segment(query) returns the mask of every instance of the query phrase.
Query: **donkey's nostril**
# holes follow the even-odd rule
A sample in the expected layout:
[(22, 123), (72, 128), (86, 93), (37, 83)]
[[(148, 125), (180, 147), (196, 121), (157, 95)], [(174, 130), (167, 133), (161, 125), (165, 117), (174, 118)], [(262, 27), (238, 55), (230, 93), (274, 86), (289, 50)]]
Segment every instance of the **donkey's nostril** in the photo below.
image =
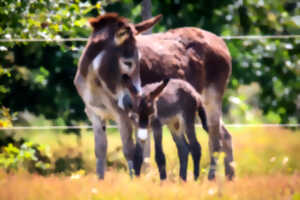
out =
[(123, 74), (121, 78), (123, 79), (121, 80), (125, 82), (125, 83), (130, 81), (130, 77), (126, 74)]
[(132, 110), (133, 108), (132, 100), (131, 99), (129, 95), (125, 95), (123, 98), (123, 103), (125, 110)]

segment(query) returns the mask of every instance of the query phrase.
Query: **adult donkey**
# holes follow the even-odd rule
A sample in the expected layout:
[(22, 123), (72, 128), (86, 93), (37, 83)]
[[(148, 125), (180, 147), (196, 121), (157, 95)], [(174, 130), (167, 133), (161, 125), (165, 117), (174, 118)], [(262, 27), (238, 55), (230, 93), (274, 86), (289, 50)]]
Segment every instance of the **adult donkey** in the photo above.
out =
[(130, 174), (132, 173), (133, 163), (138, 176), (141, 163), (141, 157), (139, 151), (141, 142), (137, 142), (137, 149), (134, 145), (132, 137), (132, 130), (131, 123), (126, 111), (131, 109), (136, 101), (122, 80), (125, 75), (130, 77), (137, 92), (141, 92), (141, 85), (160, 81), (166, 78), (179, 78), (187, 81), (202, 95), (204, 100), (203, 105), (207, 113), (207, 119), (209, 134), (209, 142), (211, 161), (209, 179), (215, 179), (216, 153), (222, 151), (226, 152), (225, 163), (225, 172), (230, 180), (234, 175), (234, 170), (231, 164), (233, 160), (231, 137), (229, 133), (222, 124), (221, 119), (222, 98), (231, 72), (231, 57), (224, 41), (212, 33), (196, 28), (184, 28), (174, 29), (167, 32), (142, 36), (138, 34), (153, 26), (161, 17), (160, 15), (135, 25), (131, 24), (128, 20), (114, 13), (110, 13), (105, 15), (90, 19), (90, 24), (94, 28), (80, 60), (74, 83), (86, 106), (86, 112), (93, 125), (95, 137), (95, 151), (97, 159), (97, 172), (100, 178), (103, 178), (107, 147), (107, 141), (105, 131), (105, 120), (111, 119), (117, 120), (123, 144), (123, 151), (128, 162)]
[(221, 119), (222, 111), (222, 100), (231, 72), (232, 65), (229, 51), (224, 41), (219, 37), (214, 34), (201, 29), (190, 27), (184, 27), (170, 30), (164, 33), (160, 33), (149, 35), (144, 35), (136, 36), (137, 46), (141, 55), (140, 64), (142, 85), (160, 81), (166, 78), (179, 78), (187, 81), (203, 96), (203, 106), (206, 112), (209, 136), (210, 162), (210, 168), (208, 176), (210, 180), (215, 178), (216, 164), (217, 155), (221, 151), (225, 152), (224, 165), (225, 163), (225, 172), (228, 179), (232, 179), (234, 175), (232, 142), (231, 135), (224, 126)]
[[(132, 135), (132, 125), (129, 117), (127, 111), (131, 109), (134, 102), (127, 87), (123, 83), (122, 76), (130, 77), (137, 93), (141, 90), (140, 70), (138, 61), (139, 57), (139, 53), (136, 44), (135, 35), (148, 29), (154, 25), (159, 20), (160, 16), (143, 22), (136, 25), (130, 24), (126, 18), (120, 17), (114, 13), (109, 13), (95, 18), (91, 18), (89, 22), (93, 29), (92, 33), (83, 52), (79, 61), (78, 67), (74, 82), (78, 92), (85, 104), (85, 111), (89, 119), (92, 123), (94, 134), (96, 159), (97, 161), (96, 168), (99, 178), (104, 178), (107, 149), (106, 120), (116, 120), (120, 132), (123, 145), (123, 152), (127, 160), (130, 174), (132, 176), (134, 166), (140, 166), (142, 162), (142, 157), (139, 150), (135, 151), (135, 147)], [(135, 173), (139, 176), (139, 168)]]

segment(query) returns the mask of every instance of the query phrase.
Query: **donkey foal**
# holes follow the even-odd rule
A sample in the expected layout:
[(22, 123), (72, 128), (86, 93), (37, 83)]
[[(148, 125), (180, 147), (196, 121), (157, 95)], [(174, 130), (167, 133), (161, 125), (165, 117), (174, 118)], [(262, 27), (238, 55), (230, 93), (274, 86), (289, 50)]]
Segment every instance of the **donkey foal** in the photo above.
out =
[[(207, 130), (206, 117), (204, 110), (201, 103), (201, 97), (191, 85), (185, 81), (178, 79), (171, 79), (170, 81), (166, 80), (158, 83), (148, 84), (143, 87), (143, 95), (139, 98), (136, 109), (137, 115), (138, 137), (146, 139), (148, 134), (147, 132), (148, 128), (151, 128), (153, 132), (155, 144), (155, 157), (159, 170), (161, 180), (166, 179), (166, 164), (165, 157), (162, 146), (162, 127), (165, 123), (167, 125), (172, 135), (172, 137), (177, 147), (180, 164), (180, 177), (184, 180), (186, 180), (188, 157), (189, 152), (191, 152), (194, 164), (194, 179), (196, 180), (199, 175), (199, 166), (201, 155), (201, 147), (197, 140), (195, 133), (195, 112), (198, 111), (203, 125), (203, 128)], [(187, 136), (188, 142), (186, 139)]]

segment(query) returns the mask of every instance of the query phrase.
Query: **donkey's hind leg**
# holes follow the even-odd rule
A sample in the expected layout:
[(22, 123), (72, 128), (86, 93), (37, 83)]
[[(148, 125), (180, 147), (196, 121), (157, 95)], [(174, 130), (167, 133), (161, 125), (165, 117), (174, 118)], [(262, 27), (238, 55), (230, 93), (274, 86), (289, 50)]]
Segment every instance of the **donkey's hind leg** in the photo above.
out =
[(179, 159), (180, 163), (180, 169), (179, 173), (181, 178), (185, 181), (186, 181), (187, 171), (188, 158), (189, 150), (189, 146), (186, 140), (183, 131), (179, 124), (179, 128), (177, 129), (173, 127), (175, 126), (169, 126), (170, 132), (171, 130), (172, 137), (176, 145), (178, 152)]
[(189, 143), (190, 151), (192, 155), (194, 167), (194, 180), (198, 180), (197, 179), (199, 176), (199, 168), (201, 156), (201, 147), (197, 139), (195, 129), (195, 115), (194, 115), (190, 113), (194, 113), (194, 109), (190, 112), (186, 113), (185, 117), (184, 115), (185, 123), (185, 132), (186, 132)]
[(209, 135), (209, 139), (210, 161), (210, 167), (208, 177), (209, 181), (215, 179), (215, 175), (217, 162), (217, 157), (222, 148), (222, 143), (220, 130), (221, 126), (220, 122), (221, 114), (221, 98), (217, 91), (214, 87), (213, 87), (206, 89), (204, 92), (204, 100), (205, 100), (203, 105), (205, 109), (207, 118), (207, 122)]
[(234, 170), (232, 164), (233, 158), (232, 147), (231, 136), (227, 130), (226, 130), (221, 121), (222, 109), (221, 101), (223, 96), (218, 94), (214, 88), (208, 88), (204, 93), (205, 100), (204, 105), (207, 117), (209, 136), (209, 144), (211, 161), (209, 174), (208, 177), (211, 180), (215, 178), (216, 164), (217, 155), (220, 151), (224, 151), (226, 155), (224, 160), (225, 166), (225, 170), (226, 176), (230, 179), (232, 179), (234, 175)]
[(226, 154), (224, 159), (225, 171), (226, 177), (230, 180), (232, 180), (234, 176), (235, 172), (234, 173), (233, 158), (232, 140), (232, 138), (230, 134), (224, 126), (222, 123), (222, 128), (221, 130), (222, 134), (223, 150), (225, 153)]

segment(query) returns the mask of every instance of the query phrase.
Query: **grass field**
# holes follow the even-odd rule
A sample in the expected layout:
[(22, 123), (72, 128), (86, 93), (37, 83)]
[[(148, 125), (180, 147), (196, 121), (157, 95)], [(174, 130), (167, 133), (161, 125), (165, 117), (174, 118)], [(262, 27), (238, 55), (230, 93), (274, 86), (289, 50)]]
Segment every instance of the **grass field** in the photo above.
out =
[(108, 151), (108, 159), (113, 165), (108, 166), (105, 181), (99, 181), (95, 174), (95, 160), (93, 150), (93, 136), (91, 132), (84, 131), (80, 142), (72, 135), (55, 134), (44, 131), (27, 132), (18, 133), (19, 136), (27, 137), (36, 142), (48, 145), (53, 158), (81, 155), (84, 161), (84, 169), (69, 176), (59, 174), (46, 177), (28, 173), (22, 170), (10, 174), (0, 171), (0, 200), (13, 199), (39, 200), (66, 199), (93, 199), (183, 199), (237, 199), (254, 200), (259, 199), (300, 200), (300, 131), (291, 131), (286, 129), (272, 128), (233, 128), (229, 130), (233, 136), (236, 176), (235, 180), (231, 182), (225, 180), (222, 165), (218, 169), (216, 181), (211, 182), (207, 181), (208, 158), (208, 136), (203, 132), (197, 129), (197, 134), (202, 147), (201, 172), (200, 179), (195, 182), (192, 177), (192, 163), (190, 158), (189, 162), (188, 181), (185, 183), (179, 180), (178, 173), (179, 168), (176, 148), (167, 130), (164, 131), (164, 148), (167, 159), (167, 166), (168, 180), (163, 182), (159, 181), (158, 171), (156, 167), (152, 153), (151, 165), (141, 177), (130, 179), (125, 168), (126, 162), (120, 149), (121, 144), (120, 137), (116, 131), (110, 131), (108, 135), (109, 146)]

